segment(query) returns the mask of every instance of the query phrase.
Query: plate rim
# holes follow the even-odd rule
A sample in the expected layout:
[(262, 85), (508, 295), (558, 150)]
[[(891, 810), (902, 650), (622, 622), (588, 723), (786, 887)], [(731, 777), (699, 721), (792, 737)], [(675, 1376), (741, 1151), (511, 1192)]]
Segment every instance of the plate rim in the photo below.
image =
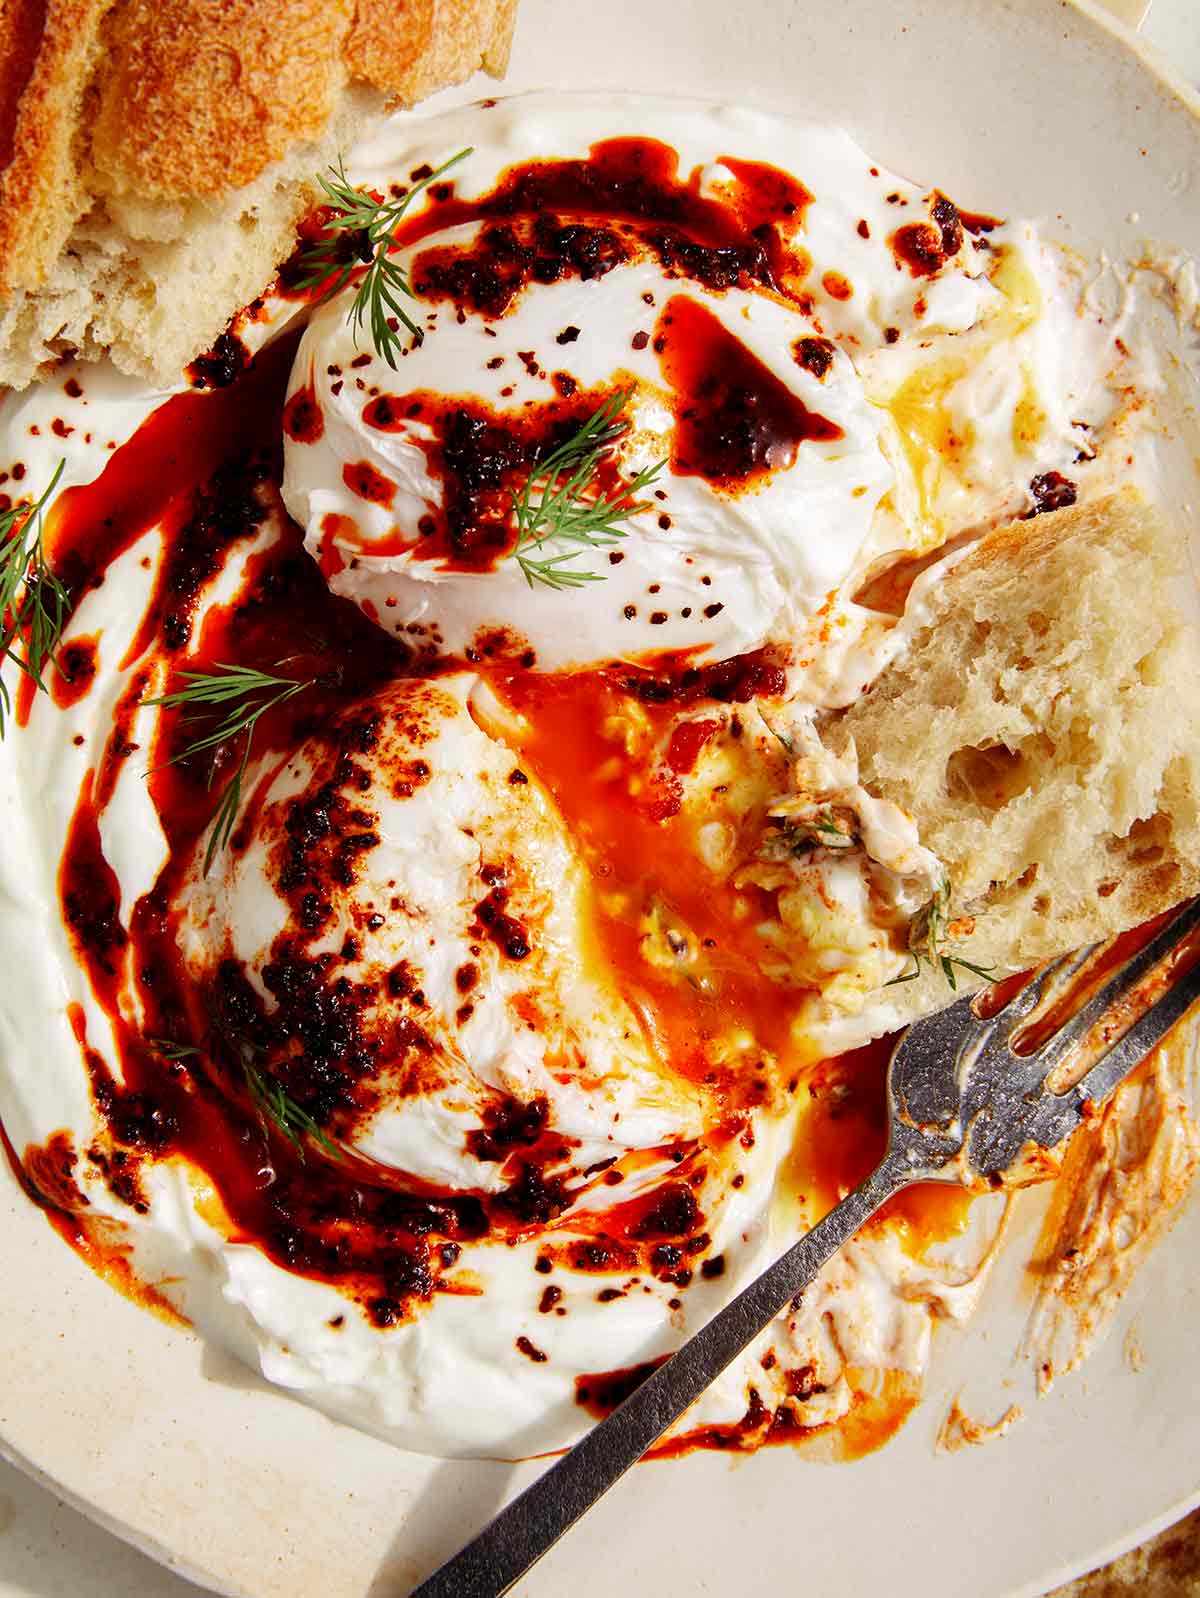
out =
[[(1194, 83), (1182, 74), (1156, 45), (1151, 42), (1141, 30), (1144, 23), (1134, 27), (1124, 21), (1108, 8), (1103, 0), (1060, 0), (1061, 4), (1078, 12), (1121, 44), (1142, 63), (1150, 73), (1180, 101), (1196, 120), (1200, 123), (1200, 83)], [(1146, 15), (1155, 1), (1151, 0)]]
[[(194, 1583), (200, 1589), (234, 1598), (250, 1598), (249, 1589), (231, 1584), (176, 1554), (162, 1539), (113, 1514), (59, 1480), (8, 1437), (4, 1422), (0, 1419), (0, 1458), (105, 1532), (137, 1550), (168, 1571)], [(1142, 33), (1116, 16), (1099, 0), (1037, 0), (1046, 11), (1057, 5), (1075, 12), (1122, 47), (1195, 120), (1200, 135), (1200, 85), (1194, 84)], [(1170, 1526), (1200, 1505), (1200, 1469), (1198, 1465), (1195, 1486), (1165, 1509), (1140, 1522), (1135, 1530), (1108, 1541), (1081, 1566), (1077, 1558), (1056, 1566), (1052, 1579), (1039, 1578), (1012, 1589), (1006, 1598), (1032, 1598), (1112, 1561)], [(496, 81), (477, 75), (471, 83), (495, 85)], [(186, 1335), (200, 1344), (204, 1340), (188, 1327)], [(504, 80), (498, 82), (503, 93)]]

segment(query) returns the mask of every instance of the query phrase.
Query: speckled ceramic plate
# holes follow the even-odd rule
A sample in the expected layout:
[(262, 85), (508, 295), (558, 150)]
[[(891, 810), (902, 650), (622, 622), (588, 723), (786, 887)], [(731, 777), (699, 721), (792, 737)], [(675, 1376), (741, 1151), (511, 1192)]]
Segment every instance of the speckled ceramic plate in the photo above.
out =
[[(1200, 1205), (1195, 1205), (1148, 1263), (1100, 1352), (1000, 1442), (950, 1457), (935, 1455), (932, 1442), (951, 1395), (965, 1384), (967, 1406), (981, 1413), (1027, 1397), (1031, 1376), (1013, 1357), (1029, 1307), (1026, 1259), (1042, 1199), (1026, 1195), (1011, 1245), (971, 1330), (941, 1336), (926, 1400), (892, 1445), (855, 1465), (825, 1468), (778, 1449), (745, 1459), (702, 1456), (637, 1469), (519, 1590), (526, 1597), (608, 1598), (614, 1593), (775, 1595), (1010, 1598), (1038, 1592), (1135, 1542), (1200, 1499), (1200, 1371), (1193, 1332), (1200, 1316)], [(523, 0), (509, 88), (552, 86), (683, 92), (838, 121), (888, 166), (941, 184), (967, 207), (1068, 217), (1067, 240), (1120, 245), (1149, 234), (1200, 253), (1200, 100), (1166, 80), (1093, 7), (1042, 0), (624, 0), (586, 7), (557, 0)], [(357, 1598), (403, 1593), (532, 1476), (536, 1467), (440, 1462), (399, 1452), (329, 1421), (118, 1297), (84, 1268), (19, 1194), (5, 1166), (0, 1169), (0, 1449), (106, 1525), (216, 1590), (262, 1598)], [(1131, 1325), (1143, 1355), (1136, 1374), (1121, 1355)], [(429, 109), (481, 92), (470, 86)]]

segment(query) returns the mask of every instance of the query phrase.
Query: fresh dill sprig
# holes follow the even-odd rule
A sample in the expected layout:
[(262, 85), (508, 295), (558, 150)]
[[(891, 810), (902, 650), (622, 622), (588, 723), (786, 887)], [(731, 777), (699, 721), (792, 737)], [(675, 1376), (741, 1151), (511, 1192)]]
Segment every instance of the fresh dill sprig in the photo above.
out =
[(782, 832), (792, 854), (800, 856), (819, 848), (835, 850), (852, 849), (860, 844), (861, 837), (850, 819), (841, 815), (830, 806), (822, 806), (807, 814), (786, 818), (783, 823)]
[(194, 1045), (179, 1043), (166, 1038), (150, 1037), (146, 1041), (156, 1054), (170, 1061), (179, 1061), (200, 1056), (202, 1051)]
[[(249, 1094), (257, 1116), (264, 1129), (274, 1128), (291, 1143), (302, 1163), (304, 1159), (304, 1139), (310, 1139), (332, 1158), (341, 1158), (338, 1147), (320, 1125), (291, 1097), (277, 1080), (263, 1072), (247, 1055), (251, 1045), (230, 1041), (239, 1057)], [(147, 1041), (156, 1053), (168, 1060), (177, 1061), (200, 1056), (203, 1051), (196, 1046), (150, 1037)]]
[[(64, 584), (48, 565), (43, 546), (43, 514), (66, 466), (61, 459), (48, 485), (34, 505), (15, 505), (0, 515), (0, 661), (11, 660), (40, 690), (45, 688), (43, 678), (47, 663), (52, 663), (70, 610), (70, 597)], [(12, 701), (7, 685), (0, 678), (0, 739)]]
[(762, 713), (760, 708), (759, 713), (761, 719), (771, 734), (778, 742), (789, 757), (795, 757), (795, 745), (792, 739), (778, 730)]
[(207, 672), (183, 671), (178, 674), (185, 686), (164, 695), (147, 699), (143, 703), (164, 708), (181, 708), (188, 720), (203, 716), (209, 707), (225, 709), (211, 732), (192, 740), (165, 763), (175, 764), (246, 734), (239, 763), (223, 792), (211, 823), (203, 870), (208, 871), (218, 851), (226, 845), (232, 833), (241, 804), (243, 779), (246, 773), (255, 726), (262, 715), (312, 685), (313, 680), (271, 675), (249, 667), (220, 663)]
[(261, 1122), (274, 1126), (292, 1145), (300, 1159), (304, 1161), (304, 1140), (308, 1138), (332, 1158), (340, 1159), (340, 1151), (328, 1134), (286, 1091), (274, 1077), (262, 1071), (251, 1061), (243, 1056), (243, 1069), (251, 1099)]
[(767, 815), (768, 829), (759, 848), (759, 858), (767, 860), (806, 859), (822, 850), (833, 852), (853, 849), (861, 845), (862, 839), (855, 815), (844, 806), (810, 804), (804, 808), (791, 811), (782, 807)]
[[(628, 390), (614, 392), (563, 444), (535, 462), (521, 491), (511, 495), (519, 536), (512, 552), (530, 587), (536, 582), (560, 591), (603, 580), (604, 574), (571, 566), (585, 548), (605, 548), (628, 535), (620, 523), (647, 507), (636, 498), (654, 482), (667, 464), (665, 460), (639, 471), (629, 483), (622, 483), (607, 496), (594, 493), (597, 468), (602, 458), (629, 428), (621, 416), (632, 395)], [(577, 547), (538, 559), (545, 543), (562, 540)]]
[(333, 210), (321, 237), (301, 251), (300, 264), (309, 270), (296, 286), (304, 290), (325, 284), (319, 304), (339, 292), (363, 263), (367, 265), (348, 314), (357, 341), (364, 322), (368, 322), (373, 346), (394, 371), (402, 342), (393, 321), (404, 324), (418, 346), (423, 340), (423, 331), (404, 309), (402, 299), (413, 295), (405, 272), (389, 255), (395, 228), (416, 197), (473, 152), (471, 148), (463, 149), (395, 200), (384, 201), (349, 183), (342, 159), (318, 180)]
[(949, 929), (950, 899), (950, 885), (948, 877), (943, 875), (931, 899), (919, 910), (910, 923), (908, 951), (913, 961), (912, 969), (891, 979), (887, 985), (903, 984), (915, 980), (926, 962), (934, 969), (939, 969), (951, 991), (957, 992), (956, 967), (986, 980), (992, 976), (992, 970), (947, 952), (946, 941)]

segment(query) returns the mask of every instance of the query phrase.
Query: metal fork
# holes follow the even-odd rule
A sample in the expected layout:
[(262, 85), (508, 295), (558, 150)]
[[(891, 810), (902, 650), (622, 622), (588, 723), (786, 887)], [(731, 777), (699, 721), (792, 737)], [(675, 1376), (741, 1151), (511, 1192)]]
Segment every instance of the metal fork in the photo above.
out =
[[(1114, 945), (1092, 945), (1045, 967), (991, 1014), (984, 994), (960, 998), (947, 1009), (909, 1027), (892, 1055), (888, 1075), (889, 1141), (884, 1159), (872, 1174), (638, 1387), (626, 1400), (491, 1521), (478, 1536), (412, 1592), (411, 1598), (499, 1598), (642, 1456), (768, 1324), (811, 1282), (823, 1265), (888, 1199), (913, 1182), (944, 1181), (995, 1188), (1035, 1150), (1051, 1150), (1079, 1126), (1200, 998), (1200, 906), (1198, 899), (1180, 911), (1110, 975)], [(1078, 995), (1090, 982), (1097, 990), (1079, 1008)], [(1077, 1008), (1056, 1025), (1073, 993)], [(1032, 1036), (1039, 1042), (1027, 1053), (1021, 1043)]]

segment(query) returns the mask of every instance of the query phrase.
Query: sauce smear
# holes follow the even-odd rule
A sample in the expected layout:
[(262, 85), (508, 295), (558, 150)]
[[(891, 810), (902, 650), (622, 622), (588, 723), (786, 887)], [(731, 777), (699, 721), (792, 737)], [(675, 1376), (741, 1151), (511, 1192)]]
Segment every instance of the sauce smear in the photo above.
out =
[(791, 467), (804, 442), (832, 442), (844, 437), (841, 427), (812, 410), (702, 304), (682, 294), (671, 297), (659, 320), (655, 342), (666, 380), (674, 392), (676, 426), (672, 469), (680, 474), (701, 476), (727, 493), (754, 486), (771, 473)]

